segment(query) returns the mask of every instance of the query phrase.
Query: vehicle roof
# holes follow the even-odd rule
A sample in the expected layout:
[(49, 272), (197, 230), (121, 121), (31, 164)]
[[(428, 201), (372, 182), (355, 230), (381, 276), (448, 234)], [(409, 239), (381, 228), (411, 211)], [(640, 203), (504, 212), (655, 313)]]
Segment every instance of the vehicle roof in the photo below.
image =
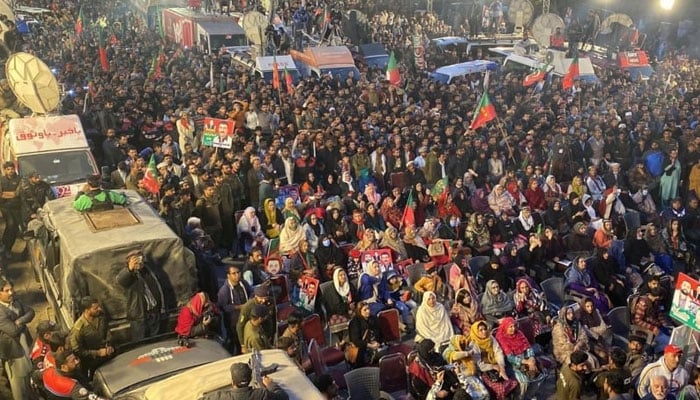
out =
[(498, 65), (496, 62), (487, 60), (475, 60), (441, 67), (436, 69), (433, 73), (439, 73), (451, 76), (457, 76), (480, 72), (487, 70), (494, 70), (498, 69)]
[(374, 57), (389, 56), (383, 45), (379, 43), (369, 43), (367, 44), (363, 44), (359, 45), (362, 54), (365, 58)]
[(355, 62), (349, 49), (345, 46), (326, 46), (322, 47), (318, 47), (306, 48), (303, 53), (298, 51), (293, 50), (289, 51), (293, 59), (305, 62), (312, 66), (319, 68), (336, 68), (355, 67)]
[(469, 42), (466, 38), (454, 36), (447, 36), (445, 37), (441, 37), (433, 39), (432, 38), (432, 42), (439, 47), (451, 45), (467, 44)]
[(245, 35), (244, 29), (237, 24), (230, 21), (206, 21), (202, 22), (197, 22), (199, 26), (211, 35)]
[(283, 72), (286, 66), (287, 71), (297, 70), (296, 66), (291, 56), (287, 55), (279, 55), (275, 57), (271, 56), (259, 56), (255, 58), (257, 68), (264, 72), (267, 71), (273, 71), (273, 63), (276, 61), (278, 65), (278, 71)]
[[(250, 354), (244, 354), (197, 367), (176, 375), (152, 385), (147, 389), (144, 396), (146, 400), (175, 399), (184, 399), (193, 400), (200, 399), (203, 394), (231, 386), (230, 366), (235, 362), (248, 363), (250, 358)], [(262, 362), (267, 365), (271, 362), (278, 363), (278, 371), (270, 375), (282, 388), (289, 396), (289, 400), (323, 400), (321, 394), (283, 350), (261, 350)], [(293, 387), (287, 385), (280, 376), (286, 374), (297, 377), (304, 378), (296, 380)]]
[(129, 391), (133, 390), (135, 385), (145, 382), (167, 377), (175, 373), (213, 362), (230, 358), (230, 354), (216, 340), (204, 339), (196, 339), (190, 340), (191, 348), (178, 346), (175, 338), (143, 345), (119, 355), (102, 366), (95, 372), (95, 379), (102, 383), (108, 392), (103, 394), (112, 397), (125, 390)]

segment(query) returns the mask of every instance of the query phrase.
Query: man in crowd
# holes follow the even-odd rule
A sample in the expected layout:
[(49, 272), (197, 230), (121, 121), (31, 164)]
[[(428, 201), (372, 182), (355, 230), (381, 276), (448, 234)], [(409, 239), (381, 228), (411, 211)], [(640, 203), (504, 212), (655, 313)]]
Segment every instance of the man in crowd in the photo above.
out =
[(13, 284), (4, 277), (0, 277), (0, 359), (7, 375), (14, 400), (23, 400), (28, 398), (27, 387), (29, 375), (31, 368), (28, 356), (30, 347), (30, 336), (27, 325), (35, 316), (34, 310), (30, 307), (24, 305), (16, 298)]
[[(274, 338), (277, 326), (276, 313), (276, 307), (269, 297), (270, 293), (269, 289), (267, 285), (260, 285), (254, 289), (254, 297), (246, 302), (241, 309), (240, 314), (236, 328), (239, 337), (244, 345), (244, 330), (247, 323), (252, 317), (253, 310), (259, 305), (264, 306), (267, 310), (267, 314), (263, 317), (262, 326), (262, 330), (265, 334), (267, 338)], [(258, 307), (256, 313), (261, 313), (262, 308)], [(243, 352), (251, 351), (249, 349), (241, 348)]]
[[(218, 307), (222, 310), (224, 319), (224, 326), (232, 353), (236, 354), (240, 352), (241, 338), (238, 337), (236, 327), (243, 306), (253, 294), (253, 290), (247, 282), (241, 278), (241, 268), (237, 265), (229, 264), (227, 269), (226, 280), (218, 291), (217, 302)], [(223, 261), (229, 260), (230, 263), (234, 260), (230, 259), (224, 259)]]
[(120, 193), (101, 188), (101, 177), (98, 175), (91, 175), (88, 179), (86, 184), (78, 194), (73, 203), (74, 209), (78, 211), (101, 211), (113, 209), (115, 205), (127, 205), (127, 200), (126, 196)]
[(144, 255), (141, 250), (132, 250), (126, 257), (126, 267), (119, 272), (115, 281), (126, 291), (127, 303), (127, 318), (130, 323), (131, 340), (135, 341), (159, 334), (160, 316), (166, 306), (162, 287), (158, 278), (150, 266), (146, 264)]
[(50, 393), (54, 398), (61, 399), (88, 400), (98, 400), (103, 399), (87, 389), (83, 383), (79, 382), (75, 375), (78, 371), (80, 360), (71, 350), (64, 350), (55, 354), (56, 366), (48, 369), (42, 373), (43, 387), (46, 393)]
[(255, 388), (251, 387), (252, 375), (252, 369), (247, 363), (233, 363), (230, 368), (232, 384), (232, 390), (228, 391), (217, 391), (205, 396), (203, 400), (288, 400), (289, 396), (280, 386), (275, 383), (269, 375), (262, 376), (261, 387)]
[(86, 375), (91, 376), (97, 368), (103, 364), (111, 358), (115, 351), (111, 343), (111, 334), (100, 303), (92, 297), (87, 296), (80, 299), (80, 305), (82, 313), (71, 329), (69, 338), (70, 348), (82, 361), (82, 368)]
[[(665, 347), (663, 356), (656, 361), (648, 365), (642, 370), (637, 388), (637, 393), (640, 398), (644, 399), (649, 393), (653, 391), (654, 382), (653, 378), (660, 376), (666, 378), (666, 389), (669, 389), (668, 383), (673, 381), (674, 385), (670, 389), (670, 394), (674, 396), (688, 383), (689, 375), (685, 368), (679, 364), (683, 353), (682, 349), (675, 345), (671, 344)], [(659, 381), (656, 382), (658, 392), (661, 385)]]
[(561, 367), (556, 384), (556, 400), (580, 399), (583, 391), (583, 376), (587, 371), (587, 365), (588, 357), (586, 353), (581, 351), (575, 351), (571, 354), (569, 364)]

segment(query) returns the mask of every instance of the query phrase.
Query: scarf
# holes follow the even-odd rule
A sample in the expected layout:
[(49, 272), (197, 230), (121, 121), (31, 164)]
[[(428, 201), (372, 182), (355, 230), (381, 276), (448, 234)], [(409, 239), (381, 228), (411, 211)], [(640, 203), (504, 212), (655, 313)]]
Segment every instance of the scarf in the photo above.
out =
[(298, 248), (300, 243), (305, 237), (303, 230), (298, 225), (298, 221), (296, 229), (291, 229), (291, 224), (295, 221), (293, 217), (287, 217), (284, 227), (281, 230), (279, 238), (280, 238), (280, 252), (285, 253), (296, 251)]
[(431, 308), (428, 304), (428, 300), (431, 296), (436, 299), (434, 292), (426, 291), (423, 295), (422, 303), (418, 309), (416, 316), (416, 331), (424, 340), (430, 338), (439, 346), (443, 342), (449, 341), (454, 333), (452, 325), (448, 314), (443, 305), (437, 302)]
[[(463, 315), (470, 321), (475, 321), (481, 319), (483, 319), (479, 310), (479, 306), (478, 301), (467, 288), (462, 288), (457, 291), (455, 298), (456, 300), (453, 306), (453, 310), (457, 311), (459, 314)], [(469, 306), (464, 305), (460, 299), (467, 297), (472, 298)]]
[(488, 331), (488, 325), (484, 320), (471, 324), (469, 336), (470, 340), (476, 344), (481, 351), (482, 361), (488, 364), (497, 364), (493, 343), (493, 339), (489, 334), (483, 339), (479, 338), (478, 333), (479, 326), (483, 325), (487, 327), (487, 333)]
[(486, 289), (483, 294), (481, 303), (483, 313), (489, 315), (494, 314), (503, 314), (511, 311), (514, 307), (514, 305), (511, 297), (509, 296), (501, 289), (499, 291), (496, 295), (492, 294), (489, 288), (493, 283), (499, 283), (495, 280), (489, 280), (486, 285)]
[(274, 200), (270, 199), (266, 199), (263, 206), (267, 222), (270, 227), (266, 229), (266, 236), (269, 238), (275, 238), (279, 236), (280, 230), (274, 226), (277, 220), (276, 216), (278, 215), (276, 213), (277, 211), (274, 205), (271, 211), (268, 206), (270, 203), (274, 204)]
[(579, 318), (580, 323), (590, 328), (594, 328), (600, 326), (602, 322), (602, 318), (599, 311), (594, 306), (592, 314), (584, 310), (583, 309)]
[(518, 356), (524, 354), (531, 346), (529, 342), (522, 331), (517, 330), (513, 335), (509, 335), (507, 332), (510, 326), (514, 326), (516, 323), (515, 319), (511, 317), (508, 317), (503, 319), (496, 333), (496, 339), (504, 352), (505, 356), (513, 355)]
[(580, 257), (576, 257), (573, 261), (571, 265), (565, 272), (565, 287), (567, 287), (571, 284), (578, 284), (583, 286), (587, 288), (591, 286), (591, 277), (587, 270), (588, 269), (580, 270), (577, 265)]
[[(578, 338), (579, 328), (579, 320), (575, 317), (576, 308), (576, 304), (568, 307), (564, 307), (560, 310), (557, 322), (562, 325), (564, 331), (570, 343), (576, 343)], [(566, 311), (571, 308), (574, 312), (574, 319), (570, 321), (566, 318)]]
[(379, 247), (387, 247), (395, 252), (402, 258), (407, 258), (407, 251), (404, 243), (398, 240), (398, 235), (396, 239), (391, 237), (392, 234), (397, 234), (397, 229), (391, 226), (384, 231), (384, 234), (380, 242)]
[(529, 218), (525, 219), (523, 215), (523, 214), (522, 210), (519, 214), (518, 219), (525, 230), (528, 231), (533, 228), (534, 222), (532, 215), (531, 214)]
[(348, 304), (352, 302), (352, 296), (350, 290), (350, 286), (349, 282), (347, 278), (344, 284), (340, 286), (338, 277), (343, 268), (336, 268), (333, 274), (333, 280), (334, 286), (336, 290), (341, 297), (348, 302)]

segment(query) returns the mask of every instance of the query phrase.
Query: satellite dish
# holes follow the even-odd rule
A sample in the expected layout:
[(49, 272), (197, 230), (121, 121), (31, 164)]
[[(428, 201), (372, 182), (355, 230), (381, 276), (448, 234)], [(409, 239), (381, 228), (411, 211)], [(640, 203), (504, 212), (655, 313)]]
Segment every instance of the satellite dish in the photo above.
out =
[(38, 58), (28, 53), (20, 52), (12, 54), (6, 63), (5, 70), (7, 79), (11, 89), (20, 102), (29, 108), (36, 114), (46, 114), (56, 109), (60, 101), (60, 92), (58, 84), (54, 75), (46, 64)]
[(534, 13), (534, 5), (528, 0), (513, 0), (507, 12), (509, 22), (515, 24), (515, 33), (522, 33), (524, 29), (532, 20)]
[(267, 39), (266, 34), (266, 29), (268, 25), (268, 19), (261, 13), (256, 11), (252, 11), (244, 14), (240, 24), (244, 31), (248, 39), (257, 49), (257, 54), (264, 54), (263, 50), (266, 44)]
[(563, 20), (559, 15), (552, 13), (548, 13), (539, 16), (535, 19), (531, 27), (532, 37), (538, 42), (541, 47), (545, 47), (549, 46), (549, 39), (557, 27), (564, 29), (565, 25)]
[(11, 7), (8, 3), (3, 0), (0, 0), (0, 14), (7, 16), (9, 20), (14, 22), (16, 19), (15, 15), (12, 8)]
[(612, 25), (613, 23), (617, 23), (628, 28), (633, 27), (634, 23), (631, 17), (626, 14), (620, 13), (614, 13), (604, 19), (601, 25), (600, 34), (609, 34), (613, 32)]

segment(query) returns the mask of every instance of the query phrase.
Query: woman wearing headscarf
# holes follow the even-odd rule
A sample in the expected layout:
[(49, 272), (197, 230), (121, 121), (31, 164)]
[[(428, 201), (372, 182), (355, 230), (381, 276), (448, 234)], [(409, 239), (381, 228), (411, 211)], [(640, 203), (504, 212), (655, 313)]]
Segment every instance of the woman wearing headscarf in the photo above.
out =
[(378, 206), (380, 201), (381, 201), (381, 194), (377, 192), (375, 184), (372, 181), (365, 186), (364, 194), (366, 197), (368, 201), (376, 206)]
[(464, 334), (468, 333), (470, 328), (474, 322), (485, 319), (481, 313), (479, 301), (475, 295), (467, 288), (461, 288), (456, 293), (455, 300), (450, 313), (451, 319), (455, 326)]
[(497, 325), (502, 318), (513, 314), (515, 308), (512, 297), (502, 290), (502, 288), (496, 280), (489, 280), (486, 285), (484, 292), (481, 299), (482, 312), (486, 318), (487, 321), (493, 326)]
[(523, 239), (528, 238), (530, 234), (537, 232), (537, 225), (534, 218), (531, 210), (529, 206), (524, 206), (520, 211), (518, 216), (515, 222), (515, 227), (517, 234), (521, 236)]
[(348, 334), (350, 343), (354, 344), (358, 349), (358, 355), (356, 361), (350, 365), (354, 368), (364, 367), (369, 360), (371, 351), (379, 349), (381, 341), (381, 331), (375, 317), (371, 314), (369, 305), (364, 300), (357, 303), (355, 314), (349, 323)]
[(365, 219), (364, 217), (365, 226), (379, 232), (383, 232), (386, 228), (386, 224), (382, 215), (378, 212), (377, 207), (374, 203), (370, 203), (366, 205)]
[(488, 203), (493, 213), (497, 216), (499, 216), (504, 213), (510, 216), (516, 215), (515, 209), (518, 205), (516, 201), (513, 197), (502, 185), (499, 184), (494, 186), (493, 190), (488, 197)]
[(482, 214), (475, 212), (470, 216), (469, 221), (465, 230), (465, 244), (472, 249), (472, 255), (490, 255), (492, 252), (492, 244), (490, 240), (490, 233), (487, 226), (484, 221), (484, 217)]
[(470, 202), (471, 207), (475, 213), (479, 213), (486, 214), (490, 213), (491, 211), (488, 200), (488, 195), (485, 189), (479, 187), (471, 197)]
[(370, 228), (366, 228), (363, 233), (361, 240), (357, 242), (356, 246), (353, 248), (359, 251), (375, 250), (379, 248), (375, 234), (374, 230)]
[(280, 231), (285, 222), (281, 212), (276, 208), (274, 200), (268, 197), (263, 204), (263, 212), (260, 219), (260, 225), (264, 228), (266, 237), (272, 239), (279, 237)]
[(432, 205), (433, 201), (432, 197), (421, 182), (417, 182), (414, 186), (413, 196), (414, 212), (414, 217), (416, 226), (420, 226), (424, 223), (426, 216), (428, 208)]
[(386, 224), (396, 227), (401, 226), (403, 216), (402, 212), (399, 208), (395, 206), (395, 200), (389, 196), (383, 199), (379, 212), (383, 218)]
[(354, 306), (356, 296), (355, 289), (343, 268), (336, 267), (333, 273), (333, 290), (330, 290), (328, 294), (324, 293), (323, 300), (326, 308), (326, 312), (330, 321), (335, 321), (334, 323), (342, 322), (343, 317), (347, 321)]
[(520, 386), (520, 393), (522, 398), (525, 394), (530, 380), (528, 376), (539, 376), (539, 369), (533, 348), (524, 334), (517, 329), (515, 318), (509, 317), (503, 319), (496, 333), (496, 339), (502, 349), (504, 355), (509, 363), (513, 368), (514, 374)]
[(547, 175), (543, 189), (545, 196), (545, 200), (550, 207), (553, 202), (563, 200), (565, 197), (560, 185), (556, 182), (556, 178), (552, 175)]
[(579, 320), (582, 326), (586, 328), (586, 332), (589, 338), (589, 345), (591, 349), (600, 359), (605, 360), (607, 357), (608, 351), (612, 343), (612, 332), (611, 328), (606, 322), (600, 312), (595, 306), (590, 298), (584, 298), (580, 304), (580, 309)]
[(244, 249), (246, 253), (249, 253), (254, 246), (259, 246), (266, 247), (268, 240), (265, 236), (258, 218), (255, 209), (252, 207), (247, 207), (240, 219), (237, 226), (237, 231), (239, 240), (243, 241)]
[(366, 267), (360, 275), (358, 281), (358, 299), (368, 303), (373, 315), (375, 316), (387, 306), (393, 304), (388, 289), (388, 285), (386, 277), (382, 273), (379, 264), (376, 260), (372, 260)]
[(551, 226), (559, 231), (564, 233), (568, 232), (567, 218), (561, 206), (561, 201), (557, 200), (553, 200), (549, 205), (547, 209), (542, 216), (543, 223), (547, 226)]
[(453, 198), (450, 190), (445, 190), (439, 196), (437, 202), (438, 213), (438, 217), (443, 220), (448, 221), (451, 216), (461, 217), (462, 213), (453, 201)]
[(299, 213), (295, 205), (294, 199), (290, 197), (287, 197), (284, 202), (284, 206), (281, 212), (285, 221), (291, 217), (296, 218), (297, 222), (301, 222), (301, 218)]
[(616, 276), (617, 273), (622, 272), (616, 260), (609, 255), (609, 250), (603, 249), (596, 258), (592, 260), (592, 273), (595, 278), (601, 285), (614, 306), (627, 306), (627, 300), (628, 292), (625, 288), (625, 283)]
[(565, 290), (568, 292), (575, 292), (583, 297), (591, 297), (599, 310), (603, 313), (607, 313), (610, 308), (610, 303), (604, 292), (599, 291), (599, 285), (590, 271), (587, 266), (586, 260), (582, 257), (576, 257), (564, 273), (565, 283)]
[(528, 205), (534, 210), (540, 212), (545, 210), (547, 206), (546, 198), (544, 190), (540, 186), (536, 178), (531, 178), (528, 182), (528, 186), (524, 192), (524, 196), (526, 200)]
[(442, 355), (445, 360), (455, 366), (454, 370), (461, 384), (472, 399), (489, 399), (489, 393), (483, 382), (479, 377), (480, 373), (478, 369), (477, 364), (480, 359), (480, 351), (476, 345), (469, 339), (469, 335), (456, 334), (452, 336), (447, 347), (443, 350)]
[(516, 287), (513, 295), (516, 311), (518, 317), (530, 317), (532, 324), (534, 337), (539, 344), (546, 345), (551, 339), (551, 328), (547, 314), (547, 304), (543, 293), (536, 289), (527, 278), (522, 278), (516, 283)]
[(379, 244), (379, 248), (387, 248), (391, 249), (394, 257), (392, 258), (396, 261), (408, 259), (408, 255), (406, 247), (403, 242), (398, 236), (398, 230), (392, 226), (386, 228)]
[(403, 243), (406, 248), (408, 257), (416, 261), (426, 261), (430, 260), (428, 252), (427, 246), (421, 237), (417, 235), (415, 226), (411, 225), (407, 225), (404, 229)]
[(437, 371), (446, 364), (445, 360), (435, 349), (435, 343), (430, 339), (426, 339), (421, 342), (416, 344), (417, 356), (413, 357), (408, 360), (409, 385), (409, 391), (413, 398), (418, 399), (423, 399), (427, 398), (428, 394), (436, 380)]
[(303, 226), (304, 235), (310, 246), (310, 251), (314, 252), (318, 249), (320, 237), (326, 233), (325, 228), (317, 213), (309, 213), (305, 219), (305, 222)]
[(443, 305), (437, 301), (437, 298), (433, 292), (424, 292), (421, 304), (418, 308), (416, 315), (416, 332), (415, 343), (429, 338), (435, 342), (438, 348), (444, 343), (449, 341), (454, 333), (452, 325), (447, 311)]
[(349, 238), (348, 234), (349, 230), (347, 221), (344, 218), (339, 208), (331, 208), (328, 212), (327, 217), (325, 221), (325, 225), (326, 231), (334, 238), (337, 243), (341, 243), (348, 242)]
[(299, 226), (299, 222), (295, 217), (291, 216), (286, 218), (284, 226), (280, 233), (280, 245), (279, 250), (281, 254), (288, 254), (297, 250), (302, 239), (305, 239), (304, 230)]
[(495, 280), (503, 291), (507, 292), (511, 290), (513, 286), (513, 277), (512, 275), (514, 271), (510, 270), (507, 270), (501, 265), (496, 257), (491, 257), (488, 264), (479, 270), (477, 277), (478, 284), (482, 287), (486, 287), (488, 282), (491, 280)]
[(330, 280), (333, 272), (336, 267), (347, 265), (347, 260), (345, 255), (341, 249), (334, 242), (329, 234), (326, 233), (321, 235), (320, 239), (320, 243), (314, 254), (320, 269), (322, 282)]
[(208, 295), (204, 292), (197, 292), (181, 310), (179, 314), (175, 331), (180, 338), (206, 337), (208, 331), (217, 326), (215, 319), (218, 314), (218, 310), (215, 304), (209, 300)]
[(469, 338), (480, 354), (477, 363), (478, 369), (484, 373), (482, 379), (486, 386), (492, 390), (496, 398), (500, 400), (505, 398), (514, 390), (518, 387), (518, 382), (507, 375), (506, 362), (505, 357), (500, 345), (492, 336), (488, 324), (484, 321), (480, 321), (471, 325), (469, 332)]
[(299, 240), (299, 243), (296, 252), (290, 255), (290, 263), (289, 282), (296, 283), (299, 278), (303, 275), (311, 276), (318, 279), (320, 278), (316, 259), (310, 249), (309, 242), (305, 239)]
[[(568, 364), (570, 355), (575, 351), (581, 351), (588, 352), (589, 348), (588, 337), (576, 314), (578, 307), (578, 303), (561, 308), (552, 330), (552, 346), (553, 354), (558, 363), (564, 365)], [(589, 361), (596, 357), (590, 354)]]
[(567, 191), (567, 195), (572, 195), (570, 194), (575, 193), (577, 197), (581, 198), (585, 194), (587, 193), (587, 186), (583, 182), (582, 176), (577, 175), (572, 178), (572, 180)]
[(327, 198), (340, 197), (342, 196), (342, 190), (341, 186), (337, 183), (337, 177), (334, 173), (330, 173), (326, 175), (326, 181), (322, 183), (322, 188)]

